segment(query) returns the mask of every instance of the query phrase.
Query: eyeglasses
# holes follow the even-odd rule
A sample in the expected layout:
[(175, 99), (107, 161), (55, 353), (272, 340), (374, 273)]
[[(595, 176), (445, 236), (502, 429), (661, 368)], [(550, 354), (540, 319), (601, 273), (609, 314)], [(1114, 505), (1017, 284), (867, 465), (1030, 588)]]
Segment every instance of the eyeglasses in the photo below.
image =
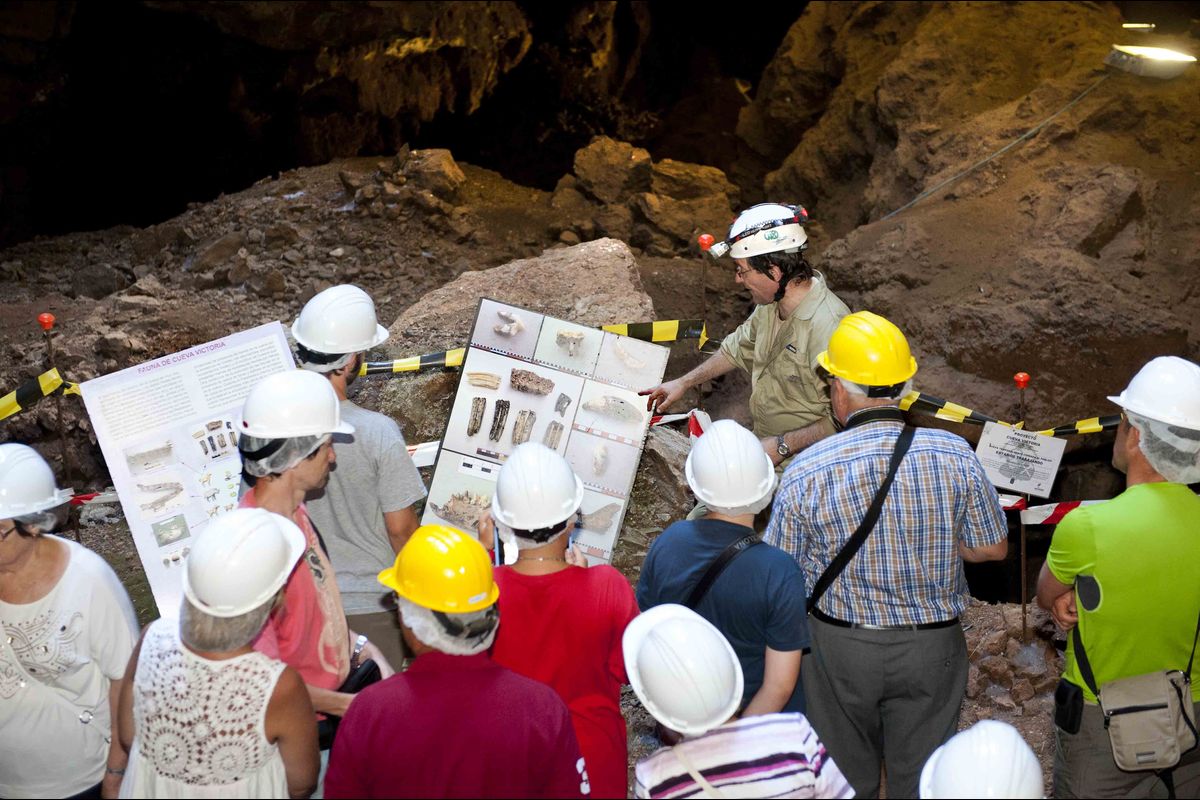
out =
[(0, 532), (0, 542), (6, 541), (13, 533), (17, 531), (17, 527), (15, 524), (4, 531)]
[(434, 611), (433, 614), (447, 634), (453, 637), (467, 639), (468, 641), (481, 639), (492, 631), (497, 625), (499, 616), (498, 609), (493, 605), (483, 615), (465, 623), (440, 611)]
[(753, 271), (753, 267), (748, 266), (744, 268), (739, 266), (735, 266), (735, 276), (738, 278), (744, 278), (746, 274), (747, 274)]

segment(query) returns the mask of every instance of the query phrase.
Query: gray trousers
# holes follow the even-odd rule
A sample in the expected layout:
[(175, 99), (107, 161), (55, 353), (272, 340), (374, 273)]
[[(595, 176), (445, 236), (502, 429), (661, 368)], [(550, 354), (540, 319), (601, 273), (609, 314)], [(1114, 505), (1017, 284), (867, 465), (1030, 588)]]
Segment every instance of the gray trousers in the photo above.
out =
[[(1079, 732), (1071, 735), (1056, 727), (1056, 747), (1053, 781), (1053, 796), (1057, 798), (1127, 798), (1168, 797), (1166, 786), (1154, 771), (1124, 772), (1114, 763), (1109, 735), (1103, 724), (1103, 713), (1098, 705), (1085, 703)], [(1200, 798), (1200, 747), (1184, 754), (1173, 772), (1177, 798)], [(1200, 704), (1196, 704), (1197, 713), (1200, 714)]]
[(930, 754), (956, 732), (969, 668), (964, 635), (960, 626), (918, 631), (871, 631), (837, 627), (809, 617), (813, 651), (805, 657), (801, 669), (809, 721), (859, 798), (878, 797), (880, 789), (880, 765), (885, 762), (888, 798), (917, 798), (920, 773)]

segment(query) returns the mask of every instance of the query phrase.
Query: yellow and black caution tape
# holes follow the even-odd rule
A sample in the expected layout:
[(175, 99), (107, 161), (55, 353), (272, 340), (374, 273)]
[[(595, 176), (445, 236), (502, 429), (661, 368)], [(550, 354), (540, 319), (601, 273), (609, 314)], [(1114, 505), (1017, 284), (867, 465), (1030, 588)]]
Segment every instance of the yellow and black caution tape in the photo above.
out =
[(653, 342), (669, 342), (687, 339), (698, 339), (698, 349), (704, 350), (706, 345), (710, 341), (706, 331), (706, 324), (704, 320), (692, 319), (688, 320), (664, 320), (649, 322), (616, 324), (600, 326), (603, 330), (636, 339)]
[(1038, 431), (1039, 434), (1058, 437), (1080, 434), (1098, 433), (1107, 430), (1115, 429), (1119, 425), (1121, 418), (1120, 414), (1096, 417), (1079, 420), (1072, 423), (1045, 430)]
[(0, 397), (0, 420), (4, 420), (33, 405), (42, 398), (62, 389), (64, 394), (79, 394), (78, 384), (65, 382), (56, 367), (24, 382), (15, 390)]
[(418, 371), (433, 368), (452, 368), (461, 366), (465, 353), (465, 348), (456, 348), (451, 350), (414, 357), (410, 357), (384, 362), (364, 362), (359, 371), (359, 375), (370, 375)]
[(1015, 425), (931, 395), (913, 391), (906, 396), (900, 401), (899, 405), (902, 410), (930, 415), (943, 420), (961, 423), (968, 423), (982, 425), (988, 422), (996, 423), (1019, 429), (1023, 427), (1023, 422)]
[[(699, 349), (705, 352), (712, 352), (716, 345), (707, 335), (705, 322), (701, 320), (663, 320), (650, 322), (616, 324), (601, 326), (603, 330), (645, 341), (658, 342), (667, 342), (697, 338)], [(466, 348), (457, 348), (452, 350), (383, 362), (364, 362), (358, 374), (362, 376), (417, 371), (434, 368), (452, 368), (462, 366)]]

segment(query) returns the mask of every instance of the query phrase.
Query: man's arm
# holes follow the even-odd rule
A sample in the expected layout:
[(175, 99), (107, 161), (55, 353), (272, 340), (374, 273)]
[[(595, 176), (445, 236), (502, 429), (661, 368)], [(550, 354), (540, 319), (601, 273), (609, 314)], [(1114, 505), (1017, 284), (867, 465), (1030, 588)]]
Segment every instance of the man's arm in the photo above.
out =
[(1003, 560), (1007, 557), (1008, 545), (1007, 538), (995, 543), (974, 547), (969, 547), (960, 539), (958, 543), (959, 554), (964, 561), (972, 563)]
[(777, 651), (767, 646), (765, 653), (763, 683), (743, 712), (743, 717), (775, 713), (783, 709), (793, 694), (800, 672), (802, 656), (802, 650), (788, 651)]
[(722, 352), (718, 352), (701, 364), (681, 377), (664, 383), (652, 389), (638, 393), (647, 396), (647, 410), (653, 410), (657, 404), (658, 411), (663, 411), (679, 400), (687, 390), (697, 385), (714, 379), (731, 371), (736, 368), (736, 364)]
[(1074, 586), (1065, 584), (1058, 580), (1049, 569), (1047, 565), (1043, 564), (1038, 578), (1036, 599), (1039, 606), (1049, 611), (1059, 627), (1065, 630), (1071, 629), (1079, 621), (1074, 601)]
[[(805, 427), (786, 432), (782, 435), (788, 447), (793, 455), (805, 449), (819, 441), (833, 434), (835, 430), (832, 423), (826, 416)], [(778, 441), (776, 437), (764, 437), (761, 441), (764, 451), (776, 466), (786, 458), (778, 454)]]
[(384, 512), (384, 521), (390, 543), (394, 553), (398, 554), (411, 535), (419, 525), (419, 519), (412, 505), (396, 511)]

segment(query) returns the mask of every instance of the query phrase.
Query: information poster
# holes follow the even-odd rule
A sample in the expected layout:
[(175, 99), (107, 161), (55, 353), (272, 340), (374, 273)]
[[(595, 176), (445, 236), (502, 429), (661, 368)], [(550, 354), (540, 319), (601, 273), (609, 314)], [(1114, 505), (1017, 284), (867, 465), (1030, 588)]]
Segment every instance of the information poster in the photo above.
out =
[(82, 383), (80, 390), (161, 616), (176, 617), (181, 595), (181, 569), (193, 539), (210, 520), (237, 507), (241, 468), (237, 447), (237, 426), (242, 404), (251, 387), (267, 375), (295, 367), (281, 324), (274, 322)]
[(998, 489), (1045, 498), (1049, 497), (1065, 448), (1065, 440), (990, 422), (985, 424), (976, 452), (990, 480)]
[(610, 561), (629, 497), (651, 419), (644, 400), (636, 391), (661, 383), (669, 353), (666, 347), (575, 324), (485, 298), (479, 309), (461, 371), (461, 377), (432, 478), (423, 523), (447, 524), (474, 535), (477, 520), (490, 506), (499, 467), (518, 443), (538, 441), (564, 455), (585, 486), (585, 494), (574, 538), (593, 563)]

